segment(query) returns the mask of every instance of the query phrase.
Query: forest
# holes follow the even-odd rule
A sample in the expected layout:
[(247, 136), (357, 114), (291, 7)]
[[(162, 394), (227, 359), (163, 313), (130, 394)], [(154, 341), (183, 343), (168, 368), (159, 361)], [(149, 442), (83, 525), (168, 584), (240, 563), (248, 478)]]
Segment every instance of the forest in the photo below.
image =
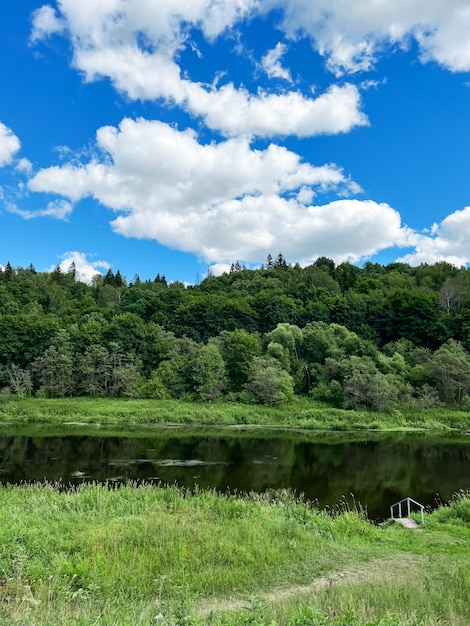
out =
[(164, 399), (173, 398), (199, 402), (225, 401), (279, 406), (301, 395), (333, 407), (387, 411), (403, 407), (423, 410), (444, 405), (469, 409), (470, 398), (470, 271), (443, 262), (415, 267), (402, 263), (383, 265), (367, 262), (361, 267), (321, 257), (308, 267), (288, 264), (281, 253), (275, 259), (269, 255), (261, 269), (248, 270), (235, 261), (229, 273), (217, 277), (209, 275), (193, 287), (168, 280), (159, 272), (153, 280), (141, 281), (137, 275), (129, 282), (118, 271), (96, 276), (90, 285), (80, 281), (73, 263), (67, 271), (37, 272), (34, 267), (14, 268), (9, 263), (0, 272), (0, 395), (6, 398), (30, 396), (51, 398), (83, 396)]

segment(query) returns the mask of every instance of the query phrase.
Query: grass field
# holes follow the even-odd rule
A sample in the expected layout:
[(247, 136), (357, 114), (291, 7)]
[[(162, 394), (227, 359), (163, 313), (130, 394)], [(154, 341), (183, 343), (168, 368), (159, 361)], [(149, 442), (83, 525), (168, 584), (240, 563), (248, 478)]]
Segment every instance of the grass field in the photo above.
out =
[[(392, 523), (378, 527), (367, 520), (362, 510), (321, 511), (285, 492), (245, 497), (224, 496), (208, 491), (186, 492), (174, 487), (159, 488), (129, 484), (116, 489), (94, 484), (67, 491), (59, 485), (0, 486), (0, 624), (43, 625), (136, 624), (236, 626), (243, 623), (258, 626), (468, 626), (470, 622), (470, 494), (458, 494), (449, 505), (427, 514), (424, 529), (415, 533)], [(224, 403), (204, 404), (148, 400), (74, 399), (36, 399), (4, 400), (0, 405), (0, 424), (36, 428), (66, 427), (74, 423), (114, 430), (150, 427), (158, 425), (277, 427), (325, 431), (380, 431), (395, 430), (460, 431), (463, 438), (470, 427), (470, 412), (433, 410), (420, 414), (402, 412), (380, 413), (332, 409), (304, 400), (277, 409)]]
[(284, 407), (276, 408), (230, 403), (190, 403), (174, 400), (138, 400), (86, 398), (54, 399), (27, 398), (16, 400), (0, 402), (0, 423), (44, 423), (63, 424), (73, 422), (119, 426), (129, 426), (170, 423), (177, 424), (231, 425), (266, 425), (317, 430), (404, 430), (409, 429), (432, 430), (457, 430), (464, 431), (470, 429), (470, 412), (444, 409), (433, 409), (422, 413), (394, 411), (390, 413), (336, 409), (323, 406), (310, 400), (300, 399)]
[(94, 624), (233, 625), (248, 624), (272, 626), (347, 625), (407, 626), (447, 624), (462, 626), (470, 624), (470, 494), (458, 494), (449, 505), (427, 514), (422, 531), (411, 531), (391, 522), (379, 527), (368, 521), (360, 510), (321, 511), (285, 492), (243, 497), (223, 496), (210, 491), (186, 492), (175, 487), (159, 488), (129, 484), (116, 489), (94, 484), (67, 491), (51, 484), (0, 487), (0, 623), (35, 625)]

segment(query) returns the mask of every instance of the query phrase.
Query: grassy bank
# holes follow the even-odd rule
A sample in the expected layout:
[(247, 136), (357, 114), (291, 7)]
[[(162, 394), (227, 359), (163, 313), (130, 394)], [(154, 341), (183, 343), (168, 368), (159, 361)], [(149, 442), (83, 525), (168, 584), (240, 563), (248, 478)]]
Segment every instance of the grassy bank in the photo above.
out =
[(459, 626), (470, 623), (470, 499), (461, 494), (451, 505), (426, 516), (423, 532), (411, 532), (397, 525), (374, 526), (358, 511), (345, 511), (331, 515), (296, 500), (289, 493), (237, 498), (208, 492), (186, 493), (178, 489), (126, 485), (116, 491), (101, 485), (87, 485), (77, 490), (61, 491), (52, 485), (0, 487), (2, 522), (0, 526), (0, 624), (96, 624), (233, 625), (244, 624), (289, 626), (374, 624), (378, 626), (415, 626), (447, 623)]
[(86, 398), (54, 399), (27, 398), (18, 400), (5, 401), (0, 404), (0, 423), (45, 423), (62, 424), (74, 422), (118, 426), (133, 426), (151, 424), (253, 425), (265, 425), (318, 430), (359, 430), (363, 429), (384, 430), (413, 429), (436, 430), (470, 430), (470, 412), (444, 409), (435, 409), (420, 413), (409, 411), (386, 413), (337, 409), (322, 406), (306, 399), (278, 408), (226, 403), (189, 403), (173, 400), (157, 401), (151, 400), (95, 399)]

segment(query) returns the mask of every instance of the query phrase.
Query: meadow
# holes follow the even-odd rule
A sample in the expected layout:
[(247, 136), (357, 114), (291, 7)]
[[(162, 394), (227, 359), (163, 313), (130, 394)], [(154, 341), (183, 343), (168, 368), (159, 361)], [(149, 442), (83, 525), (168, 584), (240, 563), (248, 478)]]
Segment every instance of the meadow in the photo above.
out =
[[(71, 488), (51, 483), (0, 487), (0, 624), (44, 625), (137, 624), (234, 626), (245, 623), (260, 626), (462, 626), (470, 624), (470, 494), (461, 492), (439, 510), (426, 513), (424, 527), (416, 533), (391, 522), (380, 525), (371, 522), (359, 505), (351, 509), (346, 503), (333, 510), (322, 510), (286, 491), (245, 495), (224, 495), (197, 489), (193, 493), (174, 486), (155, 486), (131, 483), (115, 488), (97, 483)], [(432, 409), (422, 413), (393, 411), (388, 413), (334, 409), (303, 399), (284, 407), (274, 408), (227, 403), (78, 398), (62, 399), (26, 398), (0, 402), (0, 424), (31, 428), (87, 424), (113, 430), (151, 427), (170, 423), (190, 426), (273, 427), (319, 431), (358, 431), (417, 430), (465, 433), (470, 427), (469, 412)]]
[(0, 487), (2, 518), (0, 529), (0, 623), (33, 625), (138, 624), (235, 626), (242, 623), (258, 626), (347, 626), (352, 625), (405, 626), (448, 624), (460, 626), (470, 623), (470, 493), (458, 493), (449, 504), (426, 514), (424, 527), (419, 531), (410, 531), (393, 522), (375, 526), (360, 508), (344, 506), (330, 511), (321, 510), (285, 491), (243, 497), (199, 490), (189, 492), (173, 486), (157, 487), (129, 483), (115, 490), (107, 485), (92, 484), (66, 489), (56, 483)]
[(399, 410), (384, 412), (333, 408), (311, 400), (300, 398), (285, 406), (271, 407), (224, 402), (205, 403), (174, 400), (131, 400), (116, 398), (58, 398), (54, 399), (32, 398), (10, 399), (4, 398), (0, 405), (0, 422), (20, 424), (33, 423), (66, 424), (74, 423), (106, 425), (116, 427), (129, 427), (154, 424), (230, 425), (235, 426), (249, 425), (274, 426), (315, 430), (439, 430), (444, 431), (453, 430), (464, 431), (470, 429), (470, 411), (443, 409), (429, 409), (425, 411)]

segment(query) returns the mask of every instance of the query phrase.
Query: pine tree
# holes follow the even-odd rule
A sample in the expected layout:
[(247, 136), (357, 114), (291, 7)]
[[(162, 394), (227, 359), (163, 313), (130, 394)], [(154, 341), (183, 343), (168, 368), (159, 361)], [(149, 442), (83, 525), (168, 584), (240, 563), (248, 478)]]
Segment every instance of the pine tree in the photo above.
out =
[(274, 267), (277, 268), (283, 268), (287, 267), (287, 264), (285, 259), (281, 252), (279, 253), (274, 263)]
[(119, 269), (118, 269), (115, 275), (114, 280), (114, 285), (119, 288), (125, 286), (125, 281), (121, 274)]
[(76, 265), (74, 261), (72, 261), (66, 273), (72, 277), (74, 281), (77, 280), (77, 274)]
[(108, 285), (115, 286), (115, 277), (111, 269), (109, 269), (105, 275), (103, 281), (103, 285)]
[(4, 275), (6, 280), (10, 280), (13, 278), (14, 274), (13, 268), (12, 267), (10, 263), (10, 261), (8, 261), (5, 267)]

